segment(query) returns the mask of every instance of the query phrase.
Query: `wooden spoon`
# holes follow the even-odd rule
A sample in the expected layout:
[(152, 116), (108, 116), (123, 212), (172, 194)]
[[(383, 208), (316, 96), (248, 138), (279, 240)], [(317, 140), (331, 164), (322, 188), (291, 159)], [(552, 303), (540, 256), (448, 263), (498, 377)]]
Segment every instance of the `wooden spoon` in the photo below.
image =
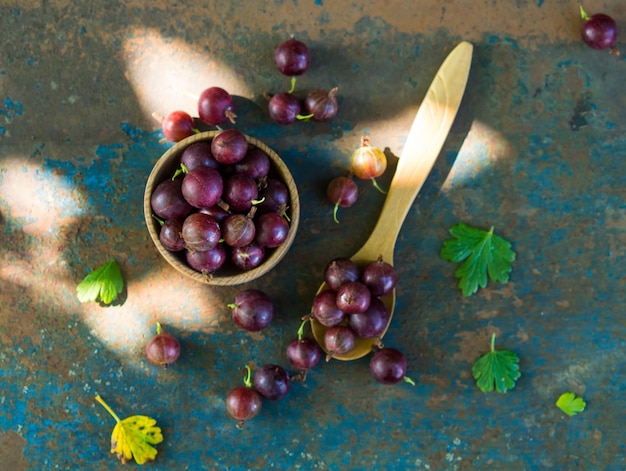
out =
[[(461, 42), (447, 57), (438, 71), (417, 113), (404, 146), (379, 218), (371, 234), (365, 244), (350, 258), (361, 267), (382, 257), (384, 261), (393, 265), (393, 258), (396, 241), (405, 218), (423, 184), (427, 178), (443, 146), (454, 120), (465, 90), (471, 64), (473, 45), (467, 42)], [(354, 360), (367, 355), (379, 343), (378, 339), (357, 338), (356, 346), (348, 353), (332, 357), (341, 360)], [(324, 336), (328, 328), (312, 318), (311, 323), (313, 336), (325, 351)], [(396, 297), (396, 289), (392, 293), (381, 298), (389, 312), (389, 321), (385, 330), (381, 336), (386, 332), (393, 315)], [(319, 288), (318, 293), (328, 288), (324, 282)]]

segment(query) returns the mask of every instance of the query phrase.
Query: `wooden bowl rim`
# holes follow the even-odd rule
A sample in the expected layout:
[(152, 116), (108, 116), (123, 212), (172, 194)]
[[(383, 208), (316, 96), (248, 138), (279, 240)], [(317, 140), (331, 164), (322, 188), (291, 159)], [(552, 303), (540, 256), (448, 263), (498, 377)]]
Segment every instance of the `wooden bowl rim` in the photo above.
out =
[(147, 180), (144, 195), (144, 216), (146, 225), (151, 238), (158, 251), (166, 261), (180, 273), (198, 282), (209, 285), (228, 286), (245, 283), (256, 279), (264, 275), (277, 265), (291, 247), (299, 225), (300, 211), (299, 196), (295, 182), (287, 166), (277, 153), (265, 144), (254, 137), (244, 134), (248, 143), (262, 150), (269, 156), (273, 166), (280, 175), (287, 186), (290, 196), (290, 206), (287, 211), (290, 221), (290, 229), (286, 240), (278, 247), (273, 249), (268, 258), (258, 267), (235, 274), (220, 275), (219, 271), (213, 275), (206, 275), (193, 269), (179, 259), (175, 253), (168, 250), (162, 245), (159, 239), (159, 223), (154, 219), (150, 201), (152, 193), (158, 184), (164, 180), (161, 174), (167, 167), (171, 166), (172, 159), (179, 158), (185, 148), (197, 142), (212, 140), (220, 130), (197, 133), (175, 144), (162, 155), (154, 166)]

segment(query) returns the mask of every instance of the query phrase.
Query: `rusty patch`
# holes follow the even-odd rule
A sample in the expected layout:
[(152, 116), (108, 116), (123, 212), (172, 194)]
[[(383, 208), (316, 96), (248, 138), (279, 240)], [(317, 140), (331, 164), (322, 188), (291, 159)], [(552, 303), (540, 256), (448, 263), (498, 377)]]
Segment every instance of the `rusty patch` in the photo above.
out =
[(17, 433), (13, 431), (9, 431), (4, 433), (0, 433), (0, 462), (2, 465), (3, 469), (10, 469), (13, 471), (23, 471), (27, 470), (27, 463), (24, 452), (27, 442), (27, 440)]
[(459, 332), (454, 336), (461, 339), (459, 343), (459, 349), (452, 357), (452, 361), (473, 362), (489, 350), (490, 340), (493, 333), (497, 336), (501, 334), (500, 329), (490, 326), (474, 331)]

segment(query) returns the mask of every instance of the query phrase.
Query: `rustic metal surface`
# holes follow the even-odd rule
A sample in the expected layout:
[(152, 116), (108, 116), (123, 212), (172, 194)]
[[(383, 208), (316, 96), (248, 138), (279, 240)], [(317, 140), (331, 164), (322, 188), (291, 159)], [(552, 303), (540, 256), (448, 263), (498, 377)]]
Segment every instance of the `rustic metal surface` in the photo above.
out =
[[(626, 260), (626, 131), (625, 58), (587, 48), (579, 39), (578, 4), (567, 1), (507, 2), (449, 0), (416, 2), (247, 1), (142, 1), (74, 2), (0, 2), (3, 39), (0, 54), (0, 375), (0, 468), (14, 470), (99, 470), (123, 468), (107, 450), (114, 421), (93, 399), (99, 392), (121, 416), (145, 414), (156, 418), (166, 436), (152, 469), (206, 469), (625, 470), (625, 300), (623, 267)], [(227, 390), (241, 382), (243, 364), (286, 363), (283, 350), (308, 310), (327, 260), (355, 252), (372, 228), (384, 198), (367, 182), (360, 182), (361, 198), (335, 225), (324, 191), (329, 178), (347, 172), (349, 155), (365, 132), (388, 151), (390, 167), (379, 183), (388, 184), (416, 109), (441, 61), (460, 39), (473, 42), (475, 51), (466, 97), (441, 156), (406, 220), (397, 245), (396, 267), (400, 274), (397, 311), (385, 342), (406, 352), (414, 386), (383, 387), (371, 379), (366, 361), (324, 363), (282, 401), (265, 403), (261, 414), (239, 431), (224, 409)], [(151, 114), (183, 109), (195, 114), (195, 94), (214, 84), (236, 93), (240, 129), (266, 142), (284, 158), (296, 179), (303, 203), (299, 234), (289, 254), (272, 273), (246, 286), (227, 288), (193, 284), (164, 263), (151, 243), (142, 216), (143, 186), (154, 162), (167, 147)], [(451, 266), (437, 255), (449, 227), (458, 221), (495, 230), (513, 242), (518, 257), (509, 284), (492, 285), (467, 299), (459, 294)], [(276, 127), (266, 117), (263, 93), (288, 89), (289, 83), (272, 65), (273, 48), (292, 34), (310, 44), (314, 63), (297, 84), (298, 91), (339, 86), (340, 113), (332, 123)], [(480, 393), (471, 377), (471, 364), (486, 350), (492, 332), (498, 333), (498, 345), (520, 354), (522, 376), (514, 390), (504, 395)], [(111, 257), (118, 259), (128, 286), (120, 302), (110, 307), (77, 302), (74, 286), (91, 270)], [(244, 287), (262, 288), (275, 300), (277, 315), (270, 329), (254, 335), (235, 328), (226, 305)], [(166, 372), (149, 365), (142, 351), (158, 320), (183, 341), (182, 359)], [(553, 405), (565, 390), (585, 397), (588, 410), (570, 419)], [(586, 2), (586, 11), (610, 13), (626, 31), (626, 8), (621, 1)]]

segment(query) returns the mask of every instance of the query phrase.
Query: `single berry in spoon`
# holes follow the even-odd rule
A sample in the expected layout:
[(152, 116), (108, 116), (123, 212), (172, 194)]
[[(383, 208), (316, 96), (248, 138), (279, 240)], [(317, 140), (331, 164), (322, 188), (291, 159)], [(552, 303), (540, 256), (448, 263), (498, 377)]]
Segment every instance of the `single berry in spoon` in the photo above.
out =
[(392, 265), (383, 260), (382, 254), (376, 261), (370, 263), (365, 267), (361, 276), (361, 280), (370, 290), (372, 296), (384, 296), (390, 294), (397, 284), (397, 274)]
[(347, 353), (353, 349), (355, 345), (356, 339), (355, 333), (347, 326), (340, 325), (329, 328), (324, 335), (324, 344), (327, 351), (326, 362), (333, 358)]
[(327, 327), (332, 327), (340, 324), (345, 320), (346, 314), (337, 305), (337, 292), (334, 290), (328, 289), (318, 293), (314, 298), (310, 315), (314, 318), (321, 324)]
[(348, 316), (348, 325), (359, 337), (377, 339), (377, 344), (381, 346), (380, 336), (383, 335), (389, 322), (389, 313), (384, 303), (377, 296), (371, 299), (369, 307), (365, 312), (352, 314)]
[(361, 313), (366, 311), (368, 308), (372, 297), (369, 288), (364, 284), (358, 281), (353, 282), (347, 282), (341, 285), (337, 291), (337, 307), (347, 314)]
[(332, 260), (328, 263), (324, 271), (324, 280), (331, 289), (336, 290), (343, 284), (350, 281), (358, 281), (360, 276), (360, 272), (358, 267), (355, 262), (348, 258), (344, 257), (340, 257)]

